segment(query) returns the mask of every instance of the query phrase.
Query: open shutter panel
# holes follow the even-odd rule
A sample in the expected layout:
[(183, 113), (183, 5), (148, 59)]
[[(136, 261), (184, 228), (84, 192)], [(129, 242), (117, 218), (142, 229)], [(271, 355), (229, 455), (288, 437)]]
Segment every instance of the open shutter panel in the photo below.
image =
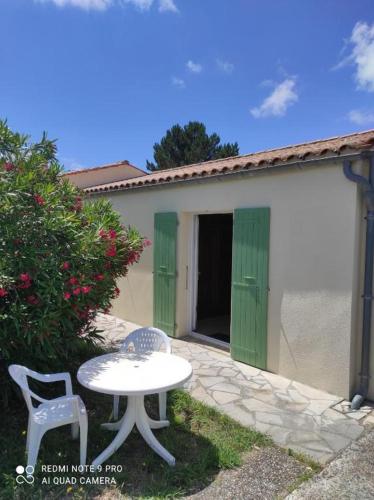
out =
[(231, 354), (234, 359), (264, 369), (266, 368), (267, 352), (267, 313), (268, 279), (269, 241), (270, 213), (270, 208), (252, 208), (234, 210), (233, 249), (232, 280), (231, 344)]
[(174, 336), (175, 332), (176, 302), (176, 251), (177, 229), (177, 213), (156, 213), (154, 220), (154, 325), (164, 331), (169, 335)]

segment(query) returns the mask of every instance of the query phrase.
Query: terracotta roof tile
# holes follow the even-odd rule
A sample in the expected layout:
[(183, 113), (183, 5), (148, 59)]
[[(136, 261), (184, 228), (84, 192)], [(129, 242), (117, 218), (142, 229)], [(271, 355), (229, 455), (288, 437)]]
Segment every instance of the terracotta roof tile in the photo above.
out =
[(274, 166), (281, 166), (287, 162), (303, 160), (344, 153), (348, 151), (357, 151), (370, 149), (374, 147), (374, 129), (368, 131), (295, 145), (253, 153), (245, 155), (210, 161), (156, 172), (127, 180), (86, 188), (85, 191), (90, 193), (115, 190), (124, 190), (144, 186), (150, 186), (158, 184), (167, 184), (173, 182), (182, 182), (193, 178), (223, 175), (238, 171), (265, 169)]

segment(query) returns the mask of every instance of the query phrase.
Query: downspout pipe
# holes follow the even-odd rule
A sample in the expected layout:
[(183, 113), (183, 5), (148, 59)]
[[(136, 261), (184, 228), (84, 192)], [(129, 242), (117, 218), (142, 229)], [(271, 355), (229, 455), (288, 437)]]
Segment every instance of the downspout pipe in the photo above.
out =
[(352, 161), (345, 160), (343, 164), (344, 173), (347, 178), (361, 186), (363, 190), (364, 202), (367, 210), (366, 217), (366, 233), (365, 256), (364, 284), (362, 297), (363, 301), (362, 340), (361, 365), (360, 378), (360, 386), (358, 392), (352, 399), (351, 406), (352, 410), (358, 410), (367, 396), (369, 387), (370, 373), (370, 351), (371, 329), (373, 294), (373, 268), (374, 246), (374, 154), (369, 155), (369, 173), (368, 178), (354, 173), (352, 169)]

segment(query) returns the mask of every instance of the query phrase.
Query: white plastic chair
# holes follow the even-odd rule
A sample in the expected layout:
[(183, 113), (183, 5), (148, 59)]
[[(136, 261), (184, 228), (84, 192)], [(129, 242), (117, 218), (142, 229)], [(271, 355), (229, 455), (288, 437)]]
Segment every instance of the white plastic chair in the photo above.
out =
[[(134, 330), (126, 337), (120, 348), (120, 352), (133, 352), (137, 354), (144, 354), (152, 352), (160, 351), (163, 346), (166, 353), (171, 354), (171, 342), (166, 333), (159, 329), (152, 327), (145, 327)], [(167, 392), (161, 392), (159, 395), (159, 415), (161, 421), (166, 419)], [(118, 420), (119, 406), (119, 396), (114, 396), (113, 407), (113, 416), (114, 420)]]
[[(84, 404), (80, 397), (72, 394), (72, 387), (70, 373), (46, 374), (41, 374), (20, 365), (10, 365), (9, 372), (14, 381), (20, 386), (29, 411), (27, 438), (26, 451), (28, 456), (26, 465), (35, 467), (42, 437), (49, 430), (63, 425), (72, 424), (72, 437), (76, 440), (80, 429), (80, 465), (86, 465), (87, 437), (88, 425), (86, 409)], [(65, 380), (66, 395), (61, 397), (49, 400), (42, 398), (33, 392), (29, 387), (27, 377), (43, 382), (47, 383)], [(33, 404), (33, 399), (41, 402), (36, 408)]]

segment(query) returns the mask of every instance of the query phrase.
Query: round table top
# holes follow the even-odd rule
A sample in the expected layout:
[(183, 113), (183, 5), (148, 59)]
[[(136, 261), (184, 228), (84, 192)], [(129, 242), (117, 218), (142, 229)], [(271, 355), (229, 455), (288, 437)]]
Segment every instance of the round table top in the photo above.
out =
[(144, 354), (121, 352), (116, 352), (94, 358), (84, 363), (79, 369), (77, 375), (78, 381), (85, 387), (98, 392), (114, 395), (144, 395), (167, 391), (180, 386), (192, 376), (192, 366), (188, 361), (178, 356), (161, 352), (155, 352)]

